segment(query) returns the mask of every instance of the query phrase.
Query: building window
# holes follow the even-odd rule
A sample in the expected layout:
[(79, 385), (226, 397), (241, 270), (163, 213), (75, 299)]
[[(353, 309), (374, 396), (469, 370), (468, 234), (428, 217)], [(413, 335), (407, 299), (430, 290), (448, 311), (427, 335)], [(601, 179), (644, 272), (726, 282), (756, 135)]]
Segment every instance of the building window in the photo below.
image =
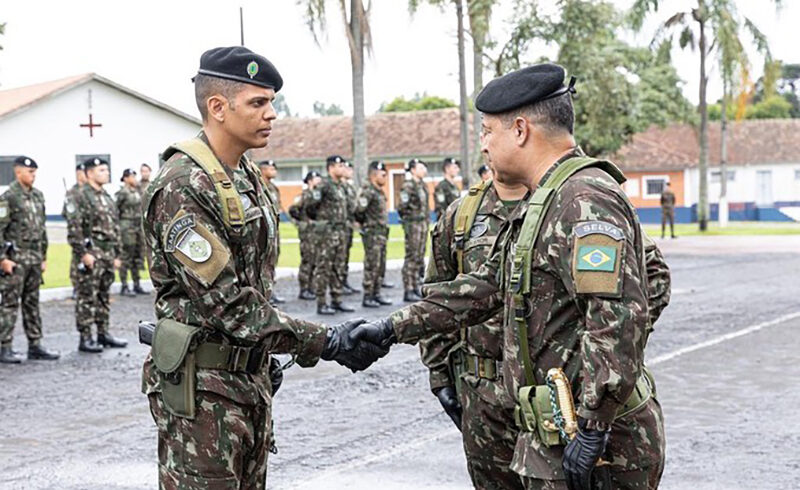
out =
[[(721, 179), (721, 171), (711, 171), (711, 183), (716, 184), (720, 183)], [(733, 170), (727, 170), (726, 173), (728, 182), (735, 182), (735, 176), (736, 172)]]
[(324, 163), (320, 164), (288, 164), (283, 165), (278, 161), (278, 174), (276, 180), (277, 183), (302, 183), (304, 177), (311, 171), (316, 171), (323, 177), (327, 175), (326, 166)]
[(13, 165), (14, 167), (14, 160), (21, 155), (12, 155), (10, 156), (0, 156), (0, 186), (7, 186), (11, 184), (15, 179)]
[(669, 180), (668, 176), (647, 176), (649, 177), (642, 177), (643, 183), (642, 187), (644, 192), (643, 199), (659, 199), (666, 186), (666, 184)]

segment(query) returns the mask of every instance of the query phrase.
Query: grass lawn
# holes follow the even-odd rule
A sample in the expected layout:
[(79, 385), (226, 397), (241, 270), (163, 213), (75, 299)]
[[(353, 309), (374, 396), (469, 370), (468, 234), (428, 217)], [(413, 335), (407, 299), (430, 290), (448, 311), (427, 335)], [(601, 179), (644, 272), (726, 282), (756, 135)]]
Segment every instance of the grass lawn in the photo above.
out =
[[(800, 234), (800, 223), (784, 222), (737, 222), (730, 222), (726, 228), (720, 228), (718, 222), (710, 222), (708, 230), (705, 232), (700, 232), (697, 223), (684, 224), (675, 224), (675, 233), (679, 236), (708, 236), (731, 235), (787, 235)], [(649, 235), (653, 237), (661, 237), (661, 229), (660, 225), (642, 225)], [(669, 232), (669, 227), (667, 227), (667, 235)]]

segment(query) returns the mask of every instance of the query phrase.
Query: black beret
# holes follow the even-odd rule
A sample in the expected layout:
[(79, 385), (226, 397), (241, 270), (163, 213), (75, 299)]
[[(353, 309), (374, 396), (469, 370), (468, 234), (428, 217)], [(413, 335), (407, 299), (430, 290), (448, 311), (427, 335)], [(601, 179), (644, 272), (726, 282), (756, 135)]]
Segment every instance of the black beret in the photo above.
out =
[(266, 160), (259, 162), (259, 166), (271, 166), (275, 168), (277, 168), (275, 161), (270, 159), (271, 160)]
[(335, 164), (341, 163), (345, 163), (346, 161), (344, 158), (338, 155), (333, 155), (326, 158), (326, 165), (329, 166)]
[(124, 179), (131, 175), (135, 175), (137, 174), (135, 170), (128, 168), (123, 171), (120, 181), (124, 181)]
[(478, 175), (481, 176), (485, 173), (488, 172), (490, 172), (490, 168), (486, 165), (484, 164), (479, 167), (477, 171)]
[(34, 168), (34, 169), (38, 168), (37, 163), (32, 158), (24, 156), (18, 156), (14, 161), (14, 167), (21, 166), (29, 168)]
[(353, 168), (353, 164), (349, 161), (346, 160), (344, 163), (345, 167), (352, 168)]
[(450, 165), (456, 165), (460, 166), (460, 162), (457, 160), (451, 157), (446, 157), (443, 162), (443, 167), (446, 167)]
[(369, 165), (369, 169), (371, 170), (375, 170), (376, 171), (381, 170), (385, 171), (386, 170), (386, 166), (384, 161), (378, 160), (374, 160), (376, 161), (372, 161)]
[(483, 113), (494, 114), (506, 112), (522, 106), (545, 100), (568, 93), (574, 93), (575, 78), (571, 77), (568, 87), (564, 85), (565, 71), (563, 67), (550, 63), (543, 63), (524, 68), (507, 74), (491, 81), (482, 89), (475, 99), (475, 107)]
[(309, 171), (303, 180), (304, 183), (307, 183), (312, 179), (316, 177), (320, 177), (321, 176), (319, 172), (315, 171)]
[(278, 71), (272, 63), (264, 57), (255, 53), (249, 49), (241, 46), (223, 47), (211, 49), (203, 53), (200, 59), (200, 66), (197, 74), (227, 79), (273, 89), (277, 92), (282, 88), (283, 81)]
[(103, 159), (94, 157), (96, 158), (90, 158), (84, 161), (83, 165), (85, 170), (88, 170), (97, 166), (104, 165), (108, 165), (108, 162)]
[(414, 168), (417, 164), (420, 164), (425, 165), (425, 162), (417, 158), (413, 158), (407, 162), (405, 167), (405, 171), (409, 171)]
[(75, 169), (77, 171), (85, 171), (85, 167), (84, 163), (77, 163)]

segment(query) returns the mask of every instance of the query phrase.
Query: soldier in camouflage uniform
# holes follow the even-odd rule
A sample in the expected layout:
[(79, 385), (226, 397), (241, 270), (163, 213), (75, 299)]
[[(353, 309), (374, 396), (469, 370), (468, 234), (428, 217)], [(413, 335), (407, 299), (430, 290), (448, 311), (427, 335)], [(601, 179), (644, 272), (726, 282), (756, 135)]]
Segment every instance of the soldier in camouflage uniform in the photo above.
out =
[(23, 325), (28, 342), (28, 359), (45, 360), (54, 360), (60, 357), (57, 353), (51, 352), (41, 346), (42, 328), (39, 307), (39, 289), (46, 266), (47, 240), (44, 196), (40, 190), (33, 188), (38, 164), (29, 157), (21, 156), (14, 160), (14, 173), (16, 179), (0, 197), (0, 290), (0, 363), (17, 363), (21, 362), (12, 349), (13, 332), (16, 322), (18, 308), (22, 302)]
[(436, 186), (434, 190), (434, 203), (437, 219), (441, 219), (449, 205), (459, 197), (460, 193), (459, 187), (455, 184), (455, 180), (460, 172), (460, 163), (454, 159), (449, 157), (444, 159), (443, 166), (443, 171), (444, 177)]
[(414, 158), (407, 163), (405, 170), (409, 174), (400, 193), (400, 202), (397, 209), (402, 221), (405, 238), (405, 256), (402, 273), (404, 288), (404, 301), (411, 302), (421, 300), (419, 270), (424, 267), (425, 255), (429, 226), (429, 207), (428, 188), (423, 179), (427, 174), (427, 167), (421, 160)]
[[(244, 47), (214, 49), (203, 54), (199, 74), (194, 78), (197, 102), (204, 120), (203, 131), (196, 139), (178, 144), (164, 152), (166, 160), (144, 197), (145, 218), (143, 224), (152, 255), (151, 275), (157, 294), (155, 305), (158, 321), (151, 352), (143, 366), (143, 385), (158, 432), (158, 481), (161, 489), (264, 489), (266, 485), (267, 456), (270, 445), (271, 406), (274, 393), (268, 369), (271, 353), (294, 354), (299, 366), (314, 366), (320, 358), (338, 362), (354, 370), (364, 369), (386, 351), (372, 345), (350, 342), (349, 331), (361, 322), (351, 321), (329, 329), (317, 323), (287, 317), (269, 304), (276, 253), (275, 217), (257, 168), (243, 154), (250, 147), (265, 147), (275, 113), (271, 102), (283, 81), (269, 61)], [(192, 339), (187, 353), (184, 343)]]
[(150, 166), (146, 163), (142, 163), (140, 167), (140, 179), (138, 184), (140, 195), (144, 195), (148, 188), (150, 184), (150, 178), (152, 170)]
[[(564, 86), (564, 68), (549, 63), (522, 69), (488, 83), (476, 100), (476, 106), (483, 114), (482, 150), (494, 169), (497, 180), (511, 184), (522, 183), (536, 193), (512, 213), (495, 246), (497, 253), (477, 271), (460, 275), (452, 282), (426, 285), (424, 301), (409, 306), (386, 319), (358, 327), (354, 337), (388, 345), (395, 341), (412, 343), (433, 333), (456, 332), (460, 326), (477, 325), (504, 310), (503, 381), (518, 408), (520, 429), (511, 468), (519, 473), (526, 488), (567, 488), (571, 490), (598, 488), (657, 488), (664, 468), (665, 444), (663, 418), (652, 375), (644, 368), (644, 351), (652, 326), (643, 235), (634, 208), (621, 188), (622, 174), (611, 163), (584, 158), (572, 135), (574, 116), (570, 95), (575, 80)], [(545, 425), (548, 398), (529, 398), (535, 393), (548, 393), (549, 370), (554, 368), (562, 368), (571, 385), (577, 411), (577, 430), (571, 438)], [(541, 226), (538, 232), (530, 227), (536, 220)], [(509, 93), (521, 94), (518, 99), (508, 98)], [(601, 457), (606, 464), (594, 468)]]
[[(142, 208), (141, 203), (141, 194), (136, 178), (136, 172), (131, 169), (125, 169), (121, 178), (123, 185), (116, 194), (116, 202), (120, 234), (121, 235), (122, 265), (119, 270), (119, 275), (121, 282), (120, 295), (126, 295), (147, 294), (140, 285), (139, 271), (144, 268), (143, 245), (143, 237), (141, 225)], [(132, 292), (128, 287), (127, 280), (129, 270), (133, 285)]]
[(312, 300), (316, 298), (313, 288), (313, 276), (316, 265), (316, 256), (317, 252), (314, 240), (316, 236), (313, 232), (313, 219), (307, 214), (308, 206), (313, 199), (312, 191), (322, 180), (320, 174), (315, 171), (310, 171), (304, 178), (305, 187), (289, 208), (288, 213), (298, 230), (298, 235), (300, 243), (300, 264), (298, 274), (298, 279), (300, 288), (299, 299)]
[[(279, 188), (275, 185), (274, 180), (277, 176), (277, 167), (274, 160), (266, 160), (259, 163), (259, 167), (262, 178), (266, 184), (266, 189), (275, 210), (276, 222), (279, 226), (276, 228), (277, 238), (277, 255), (280, 256), (280, 216), (283, 211), (281, 203), (280, 192)], [(273, 305), (284, 304), (285, 300), (274, 292), (270, 300)]]
[[(100, 158), (91, 158), (84, 162), (88, 181), (80, 190), (76, 200), (74, 213), (67, 210), (68, 232), (67, 238), (78, 263), (78, 286), (76, 305), (76, 323), (79, 334), (79, 352), (100, 353), (104, 347), (119, 348), (127, 346), (126, 340), (116, 338), (108, 332), (109, 324), (109, 290), (115, 278), (115, 270), (121, 267), (119, 237), (118, 214), (114, 200), (102, 187), (109, 181), (109, 164)], [(91, 333), (92, 323), (97, 327), (97, 341), (93, 339)]]
[[(76, 201), (79, 191), (86, 182), (86, 176), (83, 162), (76, 164), (76, 182), (66, 193), (61, 214), (66, 222), (68, 215), (76, 210)], [(75, 254), (71, 254), (70, 265), (70, 280), (73, 287), (72, 298), (76, 300), (78, 276), (78, 262), (75, 258)]]
[(491, 179), (492, 179), (492, 174), (491, 170), (488, 165), (483, 164), (485, 165), (482, 165), (478, 168), (477, 173), (481, 181), (485, 182)]
[[(317, 245), (317, 263), (314, 272), (314, 284), (317, 303), (317, 314), (332, 315), (338, 312), (353, 312), (354, 309), (341, 302), (344, 249), (346, 243), (347, 223), (349, 219), (347, 193), (341, 179), (345, 171), (344, 158), (335, 154), (327, 158), (326, 163), (328, 174), (312, 192), (312, 198), (308, 206), (308, 213), (314, 217), (314, 232)], [(327, 291), (330, 291), (331, 303), (326, 303)]]
[(356, 288), (352, 287), (349, 283), (348, 277), (349, 273), (349, 261), (353, 240), (353, 234), (356, 223), (354, 212), (358, 195), (358, 190), (353, 179), (353, 168), (351, 162), (346, 161), (345, 166), (344, 175), (341, 181), (347, 194), (348, 206), (348, 219), (345, 232), (346, 242), (345, 246), (342, 250), (342, 256), (339, 262), (343, 264), (342, 289), (344, 295), (358, 294), (361, 291)]
[(386, 268), (386, 251), (389, 232), (386, 198), (383, 189), (387, 179), (386, 167), (384, 161), (374, 161), (369, 164), (368, 181), (362, 187), (357, 198), (354, 215), (361, 228), (361, 233), (364, 250), (364, 265), (363, 282), (364, 294), (362, 303), (363, 307), (378, 307), (382, 305), (391, 305), (392, 302), (382, 297), (380, 293)]
[[(518, 430), (514, 423), (513, 402), (505, 390), (502, 379), (502, 333), (503, 315), (501, 311), (484, 323), (459, 333), (441, 334), (419, 341), (423, 363), (430, 369), (430, 387), (442, 405), (461, 431), (470, 476), (476, 488), (497, 488), (510, 489), (523, 488), (518, 475), (510, 469)], [(434, 227), (431, 241), (432, 251), (425, 283), (451, 281), (461, 272), (469, 273), (478, 270), (482, 264), (488, 261), (492, 246), (507, 218), (528, 191), (523, 185), (509, 186), (491, 181), (470, 189), (469, 197), (458, 199), (450, 205)], [(470, 229), (456, 230), (457, 215), (471, 212), (474, 217)], [(479, 204), (470, 207), (471, 199), (477, 199)], [(459, 254), (462, 264), (459, 268)]]

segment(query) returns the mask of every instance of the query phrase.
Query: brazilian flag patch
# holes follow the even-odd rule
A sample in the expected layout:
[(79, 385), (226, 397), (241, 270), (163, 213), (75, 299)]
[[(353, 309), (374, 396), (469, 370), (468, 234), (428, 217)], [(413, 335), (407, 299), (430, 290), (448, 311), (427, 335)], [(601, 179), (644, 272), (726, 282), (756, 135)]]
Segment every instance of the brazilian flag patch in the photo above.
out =
[(577, 271), (593, 271), (614, 272), (616, 263), (617, 252), (616, 248), (603, 246), (591, 245), (584, 245), (579, 248), (577, 255), (578, 260)]

